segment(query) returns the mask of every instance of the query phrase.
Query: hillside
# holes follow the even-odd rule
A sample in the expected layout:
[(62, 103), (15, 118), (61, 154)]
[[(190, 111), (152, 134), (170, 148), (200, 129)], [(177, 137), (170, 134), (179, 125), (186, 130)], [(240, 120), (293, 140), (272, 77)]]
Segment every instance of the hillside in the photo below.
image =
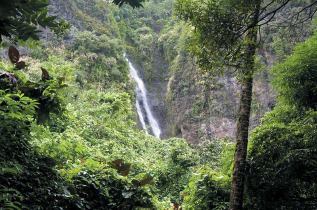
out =
[[(0, 13), (1, 50), (0, 67), (0, 209), (197, 209), (229, 209), (232, 180), (236, 177), (234, 160), (237, 135), (237, 123), (241, 117), (240, 107), (244, 84), (241, 72), (225, 65), (222, 74), (215, 73), (214, 69), (206, 69), (199, 62), (200, 56), (194, 53), (202, 50), (199, 38), (200, 23), (182, 17), (187, 7), (179, 7), (183, 4), (195, 5), (203, 12), (206, 6), (195, 0), (153, 0), (142, 2), (143, 7), (132, 9), (133, 2), (120, 6), (104, 0), (50, 0), (21, 2), (14, 0), (10, 3), (2, 3), (4, 8), (12, 6), (26, 15), (19, 17), (23, 22), (16, 23), (11, 13)], [(241, 41), (241, 46), (256, 46), (255, 56), (246, 57), (254, 61), (253, 89), (250, 122), (246, 128), (246, 134), (249, 147), (245, 146), (243, 205), (243, 209), (313, 209), (317, 208), (316, 191), (316, 90), (316, 42), (315, 24), (309, 21), (291, 28), (274, 28), (272, 24), (261, 27), (259, 40)], [(274, 24), (281, 24), (290, 11), (300, 11), (307, 4), (316, 5), (310, 1), (290, 2), (280, 9)], [(221, 1), (227, 8), (223, 11), (252, 11), (248, 6), (241, 6), (245, 1)], [(12, 22), (8, 32), (14, 34), (9, 38), (4, 32), (7, 19)], [(159, 134), (153, 130), (153, 120), (157, 121)], [(246, 60), (242, 51), (239, 62)], [(39, 40), (29, 30), (33, 27)], [(21, 38), (13, 35), (22, 32)], [(29, 34), (33, 35), (29, 39), (23, 40)], [(23, 24), (20, 28), (13, 24)]]

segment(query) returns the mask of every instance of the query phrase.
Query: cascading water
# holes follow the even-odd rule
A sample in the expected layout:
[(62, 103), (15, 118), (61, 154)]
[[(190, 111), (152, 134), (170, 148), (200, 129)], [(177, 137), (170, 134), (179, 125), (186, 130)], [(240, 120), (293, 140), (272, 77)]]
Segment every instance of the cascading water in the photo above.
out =
[(129, 64), (130, 72), (131, 77), (133, 78), (137, 85), (136, 88), (137, 98), (136, 103), (136, 107), (139, 118), (143, 129), (146, 129), (147, 124), (149, 125), (152, 132), (157, 138), (160, 138), (161, 131), (159, 126), (156, 120), (153, 115), (148, 103), (147, 92), (144, 84), (142, 80), (139, 76), (138, 73), (130, 61), (126, 58)]

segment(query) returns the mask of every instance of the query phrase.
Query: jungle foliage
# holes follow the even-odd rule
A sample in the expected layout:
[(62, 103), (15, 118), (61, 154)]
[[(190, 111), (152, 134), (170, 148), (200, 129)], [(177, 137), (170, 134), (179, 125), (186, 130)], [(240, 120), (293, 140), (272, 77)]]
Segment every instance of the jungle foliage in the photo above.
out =
[[(42, 43), (29, 51), (22, 47), (3, 48), (5, 55), (0, 64), (0, 209), (207, 209), (227, 209), (229, 205), (230, 187), (235, 144), (225, 139), (209, 139), (201, 138), (202, 142), (197, 145), (188, 144), (184, 139), (176, 138), (160, 140), (139, 130), (134, 106), (135, 96), (133, 84), (129, 78), (129, 71), (123, 53), (129, 51), (137, 60), (149, 63), (145, 57), (159, 50), (174, 67), (169, 74), (182, 74), (182, 66), (188, 55), (184, 45), (190, 36), (190, 28), (183, 23), (171, 18), (173, 1), (151, 1), (143, 3), (144, 10), (133, 10), (127, 6), (118, 7), (100, 0), (87, 1), (71, 0), (52, 2), (52, 11), (56, 12), (60, 8), (61, 17), (74, 26), (60, 39), (54, 38), (53, 34), (38, 34)], [(316, 110), (316, 102), (310, 98), (316, 93), (314, 54), (316, 41), (314, 37), (295, 48), (293, 55), (273, 68), (273, 86), (279, 91), (279, 103), (263, 120), (262, 126), (256, 129), (252, 134), (247, 163), (245, 209), (316, 209), (316, 203)], [(205, 97), (195, 104), (191, 118), (195, 121), (209, 99)], [(217, 89), (215, 78), (206, 76), (197, 78), (207, 87), (206, 77), (213, 82), (213, 89)], [(190, 93), (190, 84), (182, 83), (183, 95)], [(152, 38), (156, 36), (160, 31), (158, 44)], [(157, 47), (156, 51), (148, 46), (154, 43)], [(67, 17), (66, 10), (74, 16)], [(14, 34), (17, 39), (26, 39)], [(154, 75), (150, 71), (148, 79)]]
[(317, 137), (316, 132), (317, 121), (316, 114), (316, 104), (314, 97), (316, 87), (314, 62), (316, 47), (316, 34), (305, 42), (296, 46), (291, 56), (287, 57), (285, 62), (277, 64), (272, 70), (274, 77), (272, 81), (273, 86), (278, 90), (278, 94), (279, 103), (272, 112), (268, 113), (263, 119), (262, 126), (255, 129), (250, 140), (252, 145), (248, 158), (247, 187), (247, 207), (253, 209), (313, 209), (317, 207), (316, 186), (316, 178), (315, 178), (317, 158), (316, 153), (317, 149), (316, 144)]
[[(63, 42), (46, 35), (46, 42), (32, 50), (30, 54), (17, 50), (8, 53), (12, 64), (5, 60), (1, 64), (1, 115), (2, 119), (1, 132), (1, 167), (1, 208), (32, 209), (60, 208), (69, 209), (118, 209), (125, 208), (130, 209), (158, 207), (156, 208), (167, 208), (181, 202), (180, 196), (191, 176), (194, 168), (200, 167), (200, 153), (193, 149), (182, 139), (159, 140), (136, 129), (134, 120), (136, 116), (131, 101), (135, 96), (128, 74), (127, 65), (123, 57), (124, 47), (122, 39), (116, 36), (122, 34), (114, 24), (112, 33), (103, 34), (84, 28), (73, 34), (66, 34)], [(84, 11), (80, 4), (71, 4), (72, 10), (77, 12)], [(19, 59), (23, 60), (24, 69), (17, 68)], [(109, 18), (105, 18), (104, 22), (113, 21), (113, 14), (109, 14)], [(101, 12), (104, 8), (108, 13), (110, 9), (98, 3)], [(92, 19), (83, 14), (79, 21)], [(208, 153), (204, 155), (206, 164), (208, 158), (214, 155)]]

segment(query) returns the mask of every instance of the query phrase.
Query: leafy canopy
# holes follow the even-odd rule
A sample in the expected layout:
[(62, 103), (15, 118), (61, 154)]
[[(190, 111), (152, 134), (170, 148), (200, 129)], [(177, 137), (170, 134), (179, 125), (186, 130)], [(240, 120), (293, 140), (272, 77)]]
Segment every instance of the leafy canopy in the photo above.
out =
[(290, 105), (295, 105), (301, 107), (311, 108), (315, 110), (317, 109), (317, 51), (317, 34), (315, 34), (307, 41), (303, 43), (298, 45), (293, 52), (292, 56), (288, 57), (285, 62), (277, 65), (272, 69), (272, 73), (274, 77), (272, 81), (273, 87), (279, 91), (279, 99), (284, 103)]
[[(263, 40), (260, 39), (256, 40), (249, 39), (245, 36), (252, 30), (258, 30), (258, 33), (261, 33), (261, 27), (275, 20), (279, 23), (279, 17), (284, 23), (295, 24), (304, 22), (312, 17), (316, 2), (306, 1), (297, 1), (297, 7), (285, 7), (293, 0), (273, 0), (269, 1), (257, 0), (242, 1), (236, 0), (177, 0), (175, 4), (175, 10), (177, 15), (182, 19), (190, 23), (192, 31), (192, 38), (189, 40), (188, 47), (192, 53), (196, 56), (197, 62), (203, 70), (223, 70), (224, 66), (235, 67), (237, 70), (248, 56), (245, 52), (245, 46), (252, 44), (259, 47)], [(285, 8), (291, 14), (288, 18), (282, 16), (276, 17), (279, 12)], [(258, 15), (257, 21), (253, 18)], [(216, 71), (222, 74), (223, 71)], [(260, 3), (261, 7), (257, 8)]]
[(256, 7), (258, 0), (247, 1), (211, 0), (203, 1), (189, 0), (178, 0), (175, 5), (176, 13), (182, 19), (191, 23), (193, 32), (193, 36), (190, 42), (190, 51), (197, 56), (199, 66), (207, 70), (225, 66), (237, 66), (240, 62), (238, 60), (242, 52), (243, 46), (246, 43), (243, 36), (245, 32), (250, 30), (251, 18)]

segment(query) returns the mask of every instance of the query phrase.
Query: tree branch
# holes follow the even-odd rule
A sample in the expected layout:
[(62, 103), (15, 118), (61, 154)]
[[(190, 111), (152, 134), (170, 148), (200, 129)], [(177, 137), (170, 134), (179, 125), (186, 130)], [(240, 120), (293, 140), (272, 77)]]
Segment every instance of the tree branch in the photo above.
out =
[[(259, 18), (258, 22), (256, 23), (259, 23), (269, 16), (272, 15), (274, 17), (277, 12), (288, 4), (291, 0), (286, 0), (285, 2), (278, 7), (272, 11), (265, 14), (263, 17)], [(270, 2), (272, 3), (275, 1)]]

